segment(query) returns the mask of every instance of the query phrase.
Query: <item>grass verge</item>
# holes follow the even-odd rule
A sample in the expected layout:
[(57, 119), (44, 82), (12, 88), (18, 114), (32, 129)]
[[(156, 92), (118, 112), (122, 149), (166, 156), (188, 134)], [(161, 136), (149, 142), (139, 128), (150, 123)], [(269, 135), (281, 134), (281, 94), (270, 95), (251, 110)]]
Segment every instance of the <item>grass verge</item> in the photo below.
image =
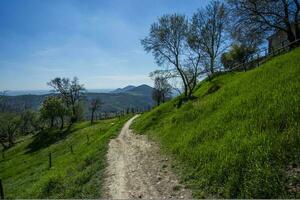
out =
[[(39, 135), (25, 138), (15, 146), (5, 153), (5, 158), (0, 161), (0, 176), (4, 185), (5, 198), (86, 198), (97, 198), (101, 197), (101, 188), (103, 172), (106, 164), (105, 156), (107, 151), (109, 140), (117, 135), (124, 123), (131, 117), (129, 116), (118, 119), (114, 119), (98, 121), (92, 126), (87, 122), (77, 123), (71, 129), (67, 135), (65, 131), (62, 139), (56, 139), (61, 132), (54, 130), (49, 130), (39, 134), (44, 134), (44, 136)], [(52, 153), (52, 166), (49, 170), (49, 153)], [(73, 149), (73, 154), (71, 151), (71, 144)]]
[(299, 174), (300, 164), (300, 61), (300, 47), (286, 54), (277, 57), (269, 61), (260, 67), (247, 72), (225, 74), (216, 77), (211, 81), (204, 81), (199, 84), (195, 93), (196, 99), (186, 103), (177, 109), (178, 98), (166, 103), (139, 117), (132, 126), (137, 133), (147, 134), (159, 142), (164, 150), (172, 154), (177, 161), (183, 165), (183, 182), (194, 191), (194, 197), (201, 198), (300, 198)]

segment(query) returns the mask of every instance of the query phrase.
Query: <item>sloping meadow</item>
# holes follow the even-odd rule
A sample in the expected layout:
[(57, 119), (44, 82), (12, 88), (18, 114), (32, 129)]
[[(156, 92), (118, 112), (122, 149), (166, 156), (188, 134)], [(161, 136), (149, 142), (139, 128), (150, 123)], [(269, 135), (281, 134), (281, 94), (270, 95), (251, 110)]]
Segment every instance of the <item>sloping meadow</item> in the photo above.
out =
[(188, 187), (193, 189), (195, 197), (204, 198), (300, 198), (299, 185), (300, 180), (299, 173), (295, 173), (300, 167), (300, 55), (300, 47), (287, 54), (274, 58), (258, 68), (245, 72), (224, 74), (216, 77), (211, 81), (204, 81), (199, 84), (195, 93), (196, 99), (188, 102), (177, 108), (178, 98), (160, 106), (138, 118), (133, 126), (136, 133), (147, 134), (155, 140), (159, 142), (165, 151), (171, 153), (182, 168), (182, 180)]
[[(55, 129), (42, 132), (43, 136), (39, 135), (25, 138), (5, 153), (5, 158), (0, 161), (0, 176), (2, 180), (5, 194), (5, 198), (97, 198), (101, 198), (101, 190), (103, 171), (106, 164), (105, 157), (107, 150), (109, 139), (115, 137), (123, 125), (130, 116), (125, 117), (99, 121), (91, 126), (89, 122), (76, 123), (70, 130), (64, 130), (65, 135), (61, 139), (53, 140), (48, 138), (59, 136), (63, 133)], [(49, 165), (49, 153), (51, 153), (51, 169)], [(36, 145), (43, 143), (48, 143), (37, 147)], [(32, 148), (34, 144), (36, 148)]]

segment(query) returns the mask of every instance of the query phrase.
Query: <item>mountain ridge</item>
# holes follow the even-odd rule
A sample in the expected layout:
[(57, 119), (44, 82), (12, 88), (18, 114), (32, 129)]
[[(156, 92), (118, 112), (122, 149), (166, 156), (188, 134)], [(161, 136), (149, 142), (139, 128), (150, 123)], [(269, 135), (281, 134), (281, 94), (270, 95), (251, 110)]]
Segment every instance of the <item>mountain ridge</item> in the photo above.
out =
[(136, 95), (140, 95), (151, 96), (152, 94), (153, 88), (150, 86), (146, 84), (144, 84), (137, 86), (129, 85), (123, 88), (119, 88), (110, 92), (110, 93), (114, 94), (121, 93), (126, 93)]
[[(137, 108), (143, 110), (145, 110), (154, 105), (154, 102), (151, 96), (153, 88), (144, 84), (145, 85), (137, 86), (138, 87), (133, 86), (127, 87), (128, 92), (110, 93), (86, 92), (84, 94), (83, 102), (88, 111), (88, 105), (91, 100), (96, 98), (100, 98), (104, 103), (101, 110), (103, 112), (117, 112), (122, 111), (128, 108)], [(35, 110), (37, 111), (46, 97), (56, 95), (55, 93), (49, 93), (47, 94), (29, 94), (13, 96), (5, 96), (4, 100), (5, 99), (8, 105), (12, 107), (23, 109), (24, 107)]]

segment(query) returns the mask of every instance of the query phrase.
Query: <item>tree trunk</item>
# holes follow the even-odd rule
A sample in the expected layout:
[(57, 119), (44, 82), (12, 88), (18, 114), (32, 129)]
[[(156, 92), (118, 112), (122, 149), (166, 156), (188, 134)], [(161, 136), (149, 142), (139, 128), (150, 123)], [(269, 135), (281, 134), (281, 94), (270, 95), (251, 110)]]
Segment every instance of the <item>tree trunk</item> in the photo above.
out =
[(77, 117), (75, 106), (76, 105), (72, 105), (72, 112), (71, 123), (73, 123), (77, 121), (78, 120)]
[[(300, 40), (300, 23), (299, 23), (295, 25), (295, 40)], [(300, 41), (297, 41), (295, 45), (295, 46), (299, 46), (300, 42)]]
[(188, 94), (188, 97), (190, 100), (193, 92), (193, 89), (191, 87)]
[(300, 39), (300, 24), (296, 24), (298, 25), (295, 25), (295, 34), (296, 40), (299, 39)]
[(176, 57), (176, 65), (175, 65), (177, 70), (179, 73), (183, 82), (184, 86), (184, 91), (185, 89), (184, 94), (185, 98), (187, 97), (188, 93), (187, 80), (186, 80), (184, 75), (181, 69), (180, 68), (178, 54)]
[(50, 127), (53, 128), (54, 124), (54, 117), (51, 117), (51, 122)]
[(294, 42), (296, 38), (294, 33), (293, 32), (292, 28), (290, 24), (286, 24), (286, 29), (287, 37), (289, 42)]
[(214, 59), (212, 58), (210, 58), (210, 70), (211, 74), (214, 74)]
[(4, 141), (0, 141), (0, 142), (3, 147), (3, 149), (7, 149), (9, 146), (5, 144), (5, 142)]
[(8, 143), (9, 143), (8, 147), (12, 147), (14, 144), (13, 137), (13, 133), (9, 133), (8, 136)]
[(185, 99), (188, 95), (188, 88), (186, 84), (184, 84), (184, 91), (185, 89), (184, 94)]
[(91, 120), (91, 126), (93, 124), (94, 116), (94, 111), (92, 111)]
[(61, 118), (61, 125), (60, 129), (62, 130), (64, 127), (64, 116), (59, 117)]

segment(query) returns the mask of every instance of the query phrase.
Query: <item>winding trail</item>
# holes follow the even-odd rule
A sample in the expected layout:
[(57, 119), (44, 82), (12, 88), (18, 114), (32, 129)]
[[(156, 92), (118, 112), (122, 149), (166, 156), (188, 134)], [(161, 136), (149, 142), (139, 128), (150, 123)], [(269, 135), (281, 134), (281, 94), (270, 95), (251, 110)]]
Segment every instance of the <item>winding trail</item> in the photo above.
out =
[(109, 146), (108, 155), (107, 153), (108, 166), (106, 170), (104, 185), (104, 198), (121, 199), (137, 198), (148, 199), (158, 199), (176, 198), (187, 199), (191, 198), (191, 193), (189, 190), (185, 189), (183, 185), (179, 184), (178, 178), (176, 176), (171, 170), (171, 164), (169, 160), (161, 156), (159, 148), (154, 142), (148, 140), (146, 136), (138, 135), (133, 134), (129, 128), (133, 120), (139, 115), (136, 115), (127, 122), (123, 127), (118, 137), (110, 141)]

